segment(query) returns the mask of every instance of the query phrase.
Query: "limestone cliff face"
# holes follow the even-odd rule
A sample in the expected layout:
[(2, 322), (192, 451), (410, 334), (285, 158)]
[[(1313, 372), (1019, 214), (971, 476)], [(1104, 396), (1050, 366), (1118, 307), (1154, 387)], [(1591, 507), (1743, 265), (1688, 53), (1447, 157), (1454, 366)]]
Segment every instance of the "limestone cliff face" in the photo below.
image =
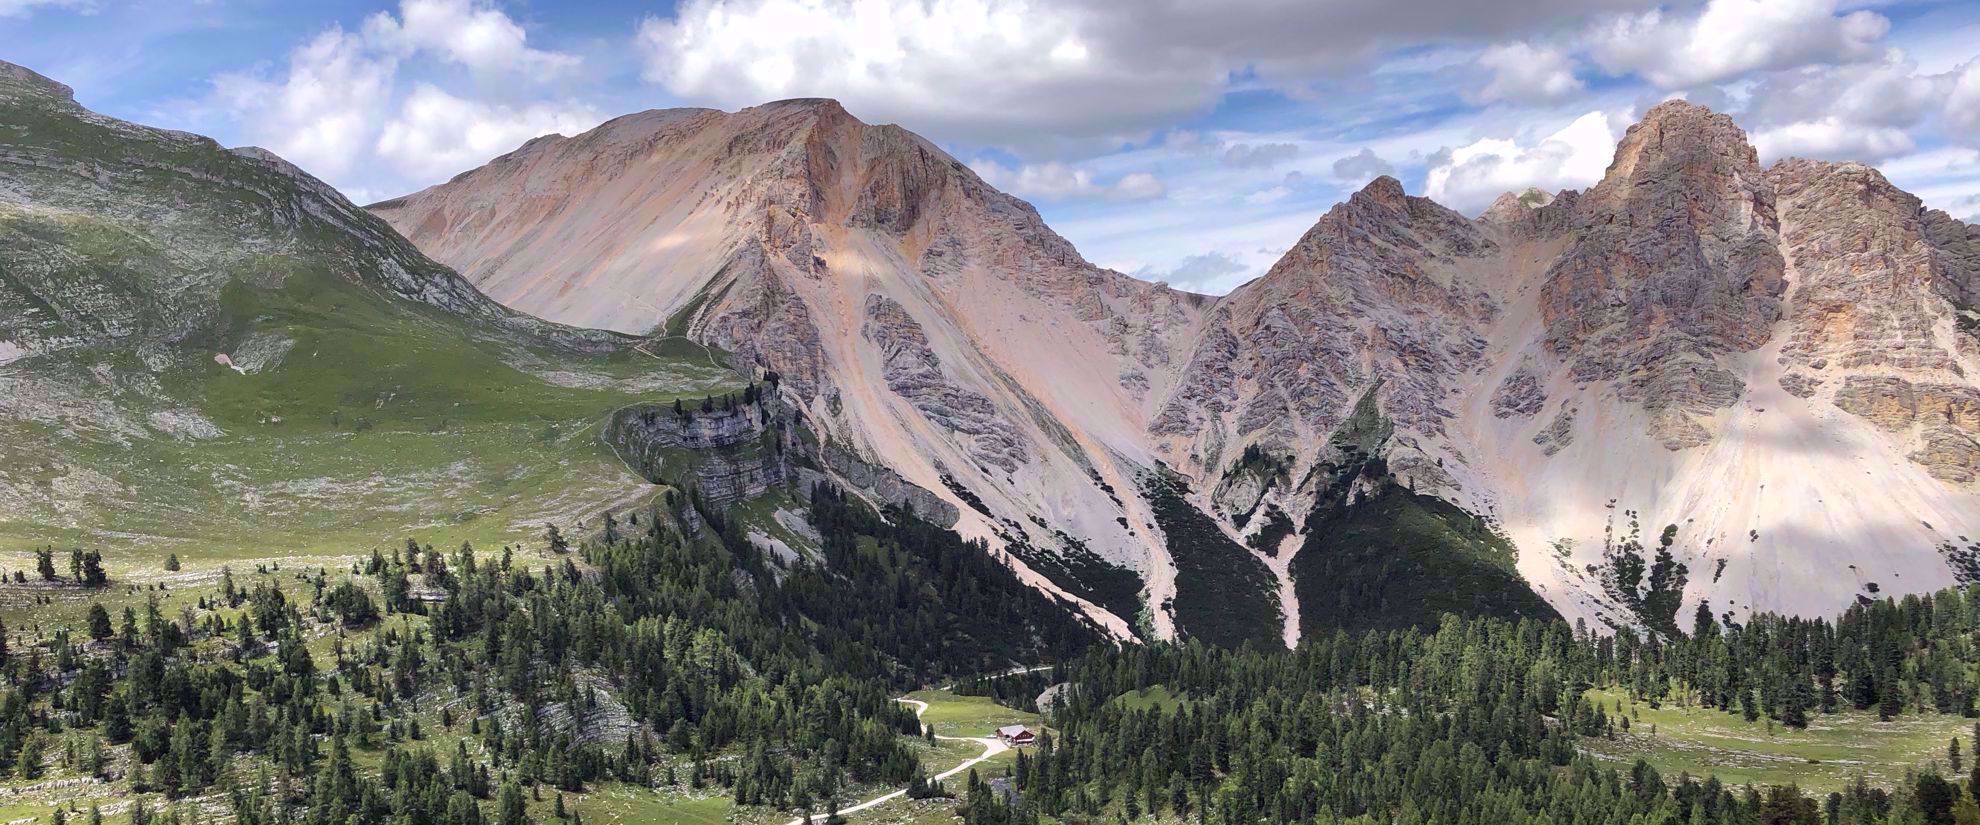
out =
[(762, 404), (737, 404), (731, 408), (708, 411), (686, 410), (680, 413), (662, 406), (633, 406), (616, 411), (606, 424), (600, 437), (635, 470), (650, 481), (673, 485), (697, 493), (712, 506), (725, 507), (782, 487), (794, 477), (789, 451), (798, 446), (780, 405), (773, 400)]
[(1721, 355), (1757, 349), (1768, 340), (1786, 286), (1773, 191), (1742, 131), (1729, 118), (1677, 100), (1656, 106), (1626, 134), (1604, 179), (1575, 203), (1574, 246), (1549, 271), (1539, 297), (1551, 353), (1571, 364), (1577, 381), (1618, 381), (1621, 395), (1653, 412), (1652, 431), (1669, 449), (1699, 446), (1712, 437), (1698, 419), (1735, 404), (1744, 390), (1737, 375), (1718, 362)]
[[(931, 513), (1045, 571), (1040, 586), (1127, 602), (1098, 594), (1138, 585), (1155, 634), (1189, 635), (1166, 606), (1194, 584), (1176, 579), (1175, 541), (1248, 550), (1274, 574), (1290, 641), (1299, 627), (1293, 559), (1305, 513), (1368, 484), (1335, 476), (1372, 458), (1409, 488), (1454, 502), (1519, 547), (1519, 572), (1564, 615), (1627, 624), (1600, 570), (1626, 511), (1650, 529), (1676, 523), (1689, 600), (1735, 614), (1762, 608), (1829, 614), (1860, 592), (1931, 589), (1956, 578), (1937, 547), (1980, 528), (1980, 361), (1980, 231), (1923, 207), (1866, 166), (1787, 161), (1766, 170), (1732, 120), (1681, 100), (1656, 105), (1623, 139), (1603, 180), (1586, 191), (1510, 193), (1472, 220), (1380, 178), (1328, 212), (1261, 278), (1220, 299), (1182, 293), (1090, 265), (1026, 203), (998, 192), (940, 149), (899, 127), (864, 125), (831, 101), (781, 101), (735, 113), (680, 109), (622, 117), (584, 135), (538, 139), (478, 170), (373, 210), (501, 301), (554, 320), (705, 341), (785, 377), (785, 400), (824, 440), (810, 473)], [(1179, 478), (1169, 499), (1152, 500), (1145, 480)]]
[(1975, 351), (1975, 317), (1970, 303), (1976, 268), (1970, 228), (1925, 208), (1917, 198), (1894, 187), (1875, 169), (1860, 164), (1788, 160), (1768, 171), (1780, 193), (1784, 244), (1798, 274), (1780, 358), (1811, 399), (1831, 391), (1834, 405), (1892, 433), (1910, 448), (1909, 456), (1937, 478), (1968, 484), (1980, 476), (1980, 419), (1975, 418), (1980, 393), (1967, 378)]
[(1338, 427), (1363, 389), (1381, 382), (1383, 409), (1400, 426), (1430, 435), (1441, 435), (1452, 412), (1443, 406), (1449, 378), (1478, 356), (1484, 341), (1475, 332), (1496, 311), (1493, 301), (1461, 272), (1496, 246), (1471, 221), (1426, 199), (1406, 196), (1397, 180), (1383, 176), (1328, 213), (1264, 277), (1237, 290), (1218, 305), (1177, 389), (1150, 427), (1155, 435), (1188, 439), (1188, 463), (1206, 469), (1221, 468), (1227, 447), (1261, 443), (1278, 449), (1322, 441)]

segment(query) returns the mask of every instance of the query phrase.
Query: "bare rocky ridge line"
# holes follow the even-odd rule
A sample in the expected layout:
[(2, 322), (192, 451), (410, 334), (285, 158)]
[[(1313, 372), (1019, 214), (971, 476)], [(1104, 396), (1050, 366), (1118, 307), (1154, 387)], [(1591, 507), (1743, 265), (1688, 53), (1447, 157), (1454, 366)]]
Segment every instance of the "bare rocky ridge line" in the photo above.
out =
[[(789, 399), (834, 447), (947, 501), (966, 535), (1054, 550), (1067, 539), (1140, 575), (1154, 634), (1188, 633), (1167, 609), (1178, 588), (1166, 541), (1136, 480), (1161, 465), (1192, 481), (1193, 503), (1239, 540), (1260, 535), (1271, 507), (1300, 523), (1356, 400), (1369, 391), (1395, 430), (1373, 445), (1400, 482), (1476, 513), (1519, 546), (1521, 574), (1564, 615), (1629, 623), (1595, 575), (1618, 506), (1654, 525), (1678, 524), (1681, 556), (1694, 572), (1686, 596), (1736, 614), (1762, 608), (1826, 615), (1875, 583), (1886, 592), (1928, 590), (1956, 579), (1937, 548), (1955, 534), (1980, 530), (1980, 431), (1970, 419), (1980, 231), (1922, 207), (1866, 166), (1790, 160), (1765, 169), (1733, 120), (1679, 100), (1656, 105), (1623, 139), (1605, 178), (1585, 192), (1509, 194), (1472, 220), (1380, 178), (1327, 213), (1266, 275), (1221, 298), (1190, 295), (1091, 266), (1025, 203), (997, 192), (940, 149), (897, 127), (864, 125), (831, 101), (784, 101), (733, 113), (680, 109), (626, 116), (580, 136), (544, 138), (440, 186), (373, 207), (416, 243), (510, 306), (563, 322), (689, 335), (786, 374)], [(1284, 484), (1229, 476), (1249, 447), (1284, 459)]]

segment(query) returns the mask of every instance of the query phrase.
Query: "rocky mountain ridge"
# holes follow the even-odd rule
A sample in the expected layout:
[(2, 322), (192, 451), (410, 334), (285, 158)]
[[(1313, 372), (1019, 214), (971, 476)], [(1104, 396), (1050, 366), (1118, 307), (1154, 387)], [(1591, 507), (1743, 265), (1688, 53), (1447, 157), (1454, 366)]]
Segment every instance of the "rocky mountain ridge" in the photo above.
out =
[[(1585, 192), (1511, 194), (1471, 220), (1380, 178), (1328, 213), (1266, 275), (1222, 298), (1189, 295), (1089, 265), (1026, 204), (997, 192), (940, 149), (897, 127), (863, 125), (833, 102), (807, 99), (729, 113), (681, 109), (626, 116), (581, 136), (543, 138), (452, 181), (372, 208), (423, 248), (516, 309), (638, 334), (691, 336), (788, 376), (784, 392), (830, 443), (955, 506), (962, 532), (992, 540), (1062, 593), (1095, 593), (1091, 580), (1131, 576), (1144, 601), (1138, 616), (1086, 599), (1087, 609), (1147, 635), (1192, 635), (1177, 619), (1178, 531), (1223, 555), (1189, 569), (1270, 570), (1286, 641), (1300, 635), (1296, 556), (1308, 542), (1309, 513), (1386, 498), (1385, 485), (1455, 506), (1395, 508), (1401, 518), (1432, 513), (1458, 535), (1501, 534), (1516, 551), (1518, 574), (1564, 615), (1640, 624), (1626, 557), (1649, 553), (1638, 533), (1671, 524), (1685, 602), (1736, 614), (1759, 608), (1825, 613), (1863, 592), (1930, 589), (1969, 576), (1955, 552), (1980, 525), (1972, 415), (1974, 229), (1919, 206), (1868, 167), (1789, 160), (1765, 169), (1733, 120), (1680, 100), (1657, 105), (1623, 139), (1605, 179)], [(1228, 541), (1212, 540), (1161, 497), (1181, 496)], [(1366, 398), (1383, 426), (1353, 425)]]

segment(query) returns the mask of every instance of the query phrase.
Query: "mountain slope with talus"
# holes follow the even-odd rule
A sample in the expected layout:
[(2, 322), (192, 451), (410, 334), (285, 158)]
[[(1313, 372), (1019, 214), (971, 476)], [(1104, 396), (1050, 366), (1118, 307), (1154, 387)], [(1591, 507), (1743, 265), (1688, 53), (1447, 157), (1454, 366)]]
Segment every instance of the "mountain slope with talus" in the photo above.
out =
[(443, 185), (371, 207), (421, 246), (512, 306), (558, 321), (591, 324), (637, 334), (682, 335), (721, 347), (779, 375), (814, 429), (850, 457), (891, 468), (907, 482), (949, 500), (958, 530), (1007, 545), (1038, 582), (1104, 607), (1118, 633), (1136, 620), (1144, 578), (1166, 576), (1167, 563), (1150, 563), (1155, 514), (1135, 492), (1156, 461), (1142, 433), (1207, 299), (1091, 266), (1025, 203), (998, 192), (931, 144), (899, 128), (862, 124), (832, 101), (796, 99), (731, 113), (677, 109), (625, 116), (577, 137), (544, 137)]
[(737, 111), (675, 110), (628, 115), (577, 137), (548, 136), (440, 186), (371, 207), (420, 247), (512, 307), (558, 321), (709, 342), (786, 377), (786, 390), (827, 443), (949, 503), (958, 530), (993, 542), (1042, 587), (1075, 596), (1118, 630), (1236, 642), (1285, 640), (1331, 629), (1425, 624), (1441, 609), (1670, 628), (1699, 601), (1733, 615), (1764, 608), (1825, 615), (1860, 594), (1934, 589), (1979, 571), (1967, 535), (1980, 535), (1971, 373), (1976, 232), (1898, 192), (1868, 167), (1791, 161), (1764, 168), (1732, 120), (1680, 101), (1658, 105), (1623, 140), (1605, 179), (1585, 192), (1511, 194), (1473, 220), (1379, 179), (1329, 212), (1265, 275), (1220, 299), (1182, 293), (1089, 265), (1025, 203), (997, 192), (940, 149), (897, 127), (864, 125), (833, 102), (807, 99)]

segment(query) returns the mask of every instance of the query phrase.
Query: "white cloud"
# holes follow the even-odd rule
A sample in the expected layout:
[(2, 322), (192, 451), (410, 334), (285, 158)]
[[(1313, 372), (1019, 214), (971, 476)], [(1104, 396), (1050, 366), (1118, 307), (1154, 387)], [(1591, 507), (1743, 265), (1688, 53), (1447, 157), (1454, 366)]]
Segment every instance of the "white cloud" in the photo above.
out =
[(477, 102), (456, 97), (430, 84), (419, 84), (403, 103), (398, 113), (382, 128), (375, 151), (401, 174), (413, 179), (436, 179), (475, 165), (513, 149), (528, 139), (550, 133), (575, 134), (597, 125), (603, 119), (593, 108), (583, 105), (544, 103), (515, 106)]
[(319, 176), (334, 180), (352, 173), (359, 155), (367, 149), (380, 114), (390, 97), (397, 61), (368, 53), (361, 38), (334, 27), (319, 34), (290, 54), (286, 75), (275, 81), (244, 73), (223, 74), (214, 79), (216, 98), (240, 120), (248, 138)]
[(1281, 184), (1247, 194), (1244, 198), (1245, 203), (1255, 206), (1267, 205), (1284, 200), (1293, 194), (1293, 190), (1288, 186)]
[(1665, 90), (1724, 81), (1753, 71), (1789, 68), (1806, 64), (1842, 62), (1876, 57), (1882, 50), (1880, 42), (1891, 27), (1887, 18), (1863, 9), (1839, 15), (1836, 0), (1710, 0), (1700, 14), (1687, 20), (1660, 9), (1616, 19), (1594, 31), (1590, 48), (1597, 63), (1613, 74), (1636, 73)]
[(0, 0), (0, 19), (11, 18), (19, 19), (31, 16), (37, 9), (56, 8), (67, 8), (88, 11), (93, 10), (95, 4), (90, 0)]
[(1331, 167), (1332, 173), (1337, 179), (1358, 185), (1381, 175), (1392, 175), (1395, 171), (1393, 164), (1379, 156), (1371, 148), (1363, 147), (1358, 153), (1335, 160)]
[(1216, 251), (1187, 257), (1172, 269), (1162, 270), (1147, 265), (1132, 272), (1135, 277), (1150, 281), (1168, 284), (1179, 289), (1206, 294), (1223, 294), (1249, 278), (1251, 267), (1231, 256)]
[(1868, 127), (1831, 116), (1812, 121), (1803, 121), (1752, 134), (1752, 142), (1765, 164), (1784, 157), (1796, 157), (1873, 162), (1913, 151), (1916, 144), (1904, 129), (1893, 127)]
[(1089, 200), (1130, 201), (1149, 200), (1162, 197), (1166, 190), (1161, 181), (1150, 173), (1136, 172), (1125, 174), (1109, 184), (1098, 183), (1090, 171), (1058, 162), (1023, 164), (1014, 169), (1002, 165), (993, 160), (979, 159), (969, 165), (989, 184), (1003, 191), (1023, 198), (1050, 201)]
[(1894, 181), (1905, 179), (1938, 177), (1946, 175), (1963, 173), (1970, 176), (1980, 177), (1980, 150), (1955, 147), (1945, 147), (1892, 159), (1878, 164), (1878, 168)]
[(1592, 14), (1647, 7), (1653, 0), (1535, 0), (1518, 3), (1480, 3), (1473, 0), (1344, 0), (1322, 3), (1252, 0), (1221, 2), (1124, 3), (1090, 0), (683, 0), (671, 15), (644, 18), (636, 33), (647, 79), (686, 99), (732, 109), (786, 96), (836, 97), (863, 120), (897, 121), (939, 139), (1035, 150), (1140, 140), (1187, 115), (1208, 111), (1233, 82), (1297, 92), (1326, 72), (1373, 57), (1385, 48), (1443, 39), (1486, 38), (1585, 20)]
[(1285, 142), (1231, 144), (1220, 156), (1221, 163), (1236, 168), (1269, 168), (1293, 160), (1299, 156), (1301, 150), (1297, 144)]
[(1919, 197), (1929, 207), (1941, 209), (1971, 222), (1980, 215), (1980, 171), (1980, 149), (1955, 146), (1943, 146), (1895, 158), (1877, 164), (1878, 169), (1898, 187)]
[(1574, 74), (1574, 62), (1563, 50), (1518, 42), (1490, 47), (1476, 59), (1480, 67), (1491, 72), (1491, 78), (1482, 88), (1469, 97), (1480, 104), (1500, 101), (1541, 103), (1557, 101), (1581, 92), (1586, 87)]
[(432, 80), (406, 83), (401, 70), (422, 60), (463, 67), (480, 81), (542, 78), (575, 65), (575, 57), (528, 48), (524, 30), (499, 10), (471, 0), (402, 0), (397, 18), (385, 11), (371, 16), (358, 33), (332, 26), (293, 51), (279, 70), (225, 73), (215, 77), (211, 106), (223, 110), (241, 136), (278, 154), (354, 195), (374, 195), (383, 190), (423, 186), (484, 161), (542, 133), (585, 129), (601, 120), (593, 108), (569, 101), (469, 99), (445, 90)]
[(1944, 104), (1944, 122), (1956, 138), (1966, 144), (1980, 146), (1980, 59), (1976, 59), (1965, 64), (1955, 71), (1951, 89), (1946, 96)]
[(1742, 87), (1743, 105), (1734, 115), (1748, 129), (1764, 163), (1788, 156), (1875, 162), (1914, 151), (1918, 131), (1944, 112), (1944, 124), (1954, 138), (1962, 131), (1958, 123), (1955, 73), (1922, 74), (1905, 53), (1892, 48), (1879, 62), (1862, 62), (1836, 66), (1813, 66), (1768, 73)]
[(967, 135), (989, 143), (1027, 143), (1059, 136), (1096, 137), (1126, 135), (1212, 105), (1227, 78), (1214, 60), (1188, 55), (1135, 72), (1123, 71), (1118, 57), (1087, 37), (1077, 8), (1016, 0), (686, 0), (672, 19), (649, 17), (639, 24), (637, 41), (645, 57), (645, 77), (680, 96), (734, 108), (783, 97), (826, 96), (840, 99), (856, 115), (871, 121), (911, 120), (915, 128), (946, 136)]
[(365, 21), (364, 36), (371, 45), (405, 54), (427, 49), (484, 77), (512, 74), (525, 78), (541, 78), (567, 71), (579, 62), (575, 56), (528, 48), (526, 31), (502, 11), (472, 0), (402, 0), (398, 19), (388, 12), (377, 12)]
[(1566, 188), (1582, 188), (1599, 181), (1611, 159), (1621, 135), (1607, 112), (1588, 112), (1560, 130), (1528, 146), (1511, 139), (1487, 138), (1433, 155), (1426, 179), (1426, 196), (1466, 214), (1476, 214), (1503, 193), (1535, 187), (1550, 191)]

